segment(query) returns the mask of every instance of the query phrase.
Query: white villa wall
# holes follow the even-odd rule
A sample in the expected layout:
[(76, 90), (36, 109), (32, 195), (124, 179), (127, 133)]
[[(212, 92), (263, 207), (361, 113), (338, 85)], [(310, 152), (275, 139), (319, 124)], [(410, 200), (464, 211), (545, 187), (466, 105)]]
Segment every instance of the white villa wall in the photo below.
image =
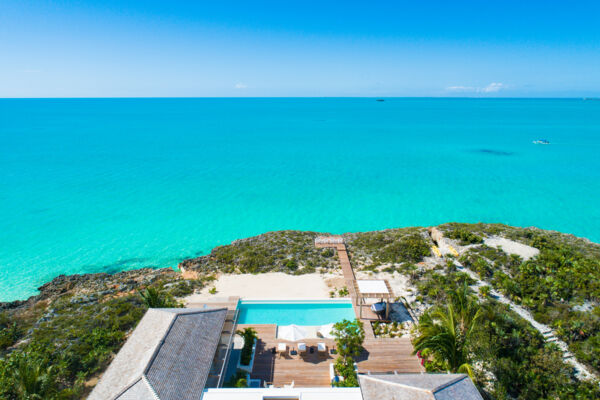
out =
[(358, 388), (265, 388), (244, 388), (240, 389), (236, 388), (206, 389), (203, 394), (202, 400), (260, 400), (272, 398), (283, 398), (287, 397), (294, 398), (298, 398), (302, 400), (363, 400), (360, 389)]

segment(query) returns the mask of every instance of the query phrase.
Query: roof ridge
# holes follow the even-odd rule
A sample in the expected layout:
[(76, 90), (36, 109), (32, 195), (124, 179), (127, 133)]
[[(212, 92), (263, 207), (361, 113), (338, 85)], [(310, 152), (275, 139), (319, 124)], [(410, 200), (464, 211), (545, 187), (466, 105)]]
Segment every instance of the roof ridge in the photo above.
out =
[(128, 390), (136, 384), (142, 379), (142, 375), (138, 376), (132, 381), (132, 382), (128, 384), (113, 397), (111, 399), (115, 400), (117, 399)]
[(432, 390), (433, 393), (437, 392), (460, 381), (466, 378), (469, 375), (464, 374), (460, 374), (460, 376), (456, 377), (456, 378), (441, 385)]
[(160, 398), (156, 392), (154, 388), (146, 376), (145, 372), (141, 377), (142, 381), (147, 385), (152, 395), (155, 400), (160, 400)]
[[(155, 362), (159, 353), (165, 344), (168, 337), (173, 330), (176, 323), (181, 316), (201, 318), (200, 315), (205, 314), (214, 314), (224, 313), (221, 323), (220, 330), (222, 331), (226, 318), (226, 314), (228, 310), (225, 306), (220, 308), (202, 309), (169, 309), (151, 308), (147, 310), (155, 315), (162, 315), (166, 323), (168, 321), (168, 326), (164, 329), (160, 338), (155, 344), (151, 355), (142, 370), (140, 374), (136, 375), (131, 382), (126, 385), (113, 396), (110, 400), (116, 400), (134, 386), (139, 383), (143, 384), (151, 394), (154, 400), (161, 400), (156, 390), (149, 379), (148, 374)], [(213, 353), (218, 345), (218, 339), (214, 346)], [(207, 315), (205, 318), (214, 318)], [(188, 318), (182, 318), (183, 321)]]
[[(187, 312), (181, 312), (161, 311), (174, 316), (173, 317), (168, 327), (165, 331), (154, 350), (152, 355), (146, 366), (143, 371), (144, 376), (147, 374), (166, 339), (173, 327), (177, 319), (182, 315), (190, 315), (206, 313), (227, 310), (227, 308), (223, 307), (222, 308), (210, 309), (191, 309), (181, 308), (181, 310), (194, 310)], [(160, 311), (160, 308), (154, 308), (150, 310), (156, 310)]]
[(161, 338), (154, 349), (153, 353), (145, 367), (142, 374), (144, 376), (146, 375), (154, 361), (160, 349), (164, 343), (166, 338), (171, 330), (176, 320), (180, 314), (174, 313), (170, 313), (173, 317), (168, 327), (165, 331)]
[(433, 391), (430, 389), (421, 388), (398, 382), (395, 382), (389, 381), (375, 377), (372, 375), (360, 374), (364, 376), (362, 377), (370, 378), (373, 380), (385, 383), (386, 384), (396, 385), (399, 386), (415, 390), (423, 391), (424, 392), (433, 394)]
[[(374, 380), (388, 384), (398, 385), (399, 386), (434, 394), (439, 391), (460, 381), (469, 376), (465, 374), (458, 374), (458, 376), (451, 380), (442, 384), (431, 389), (419, 387), (411, 385), (405, 383), (390, 381), (379, 377), (382, 375), (388, 375), (386, 374), (373, 374), (375, 375), (367, 374), (360, 374), (364, 377), (370, 378)], [(426, 374), (429, 375), (452, 375), (441, 373), (437, 374)], [(417, 375), (423, 375), (421, 374), (414, 374)], [(405, 375), (411, 375), (410, 373)], [(391, 376), (396, 376), (395, 374)]]

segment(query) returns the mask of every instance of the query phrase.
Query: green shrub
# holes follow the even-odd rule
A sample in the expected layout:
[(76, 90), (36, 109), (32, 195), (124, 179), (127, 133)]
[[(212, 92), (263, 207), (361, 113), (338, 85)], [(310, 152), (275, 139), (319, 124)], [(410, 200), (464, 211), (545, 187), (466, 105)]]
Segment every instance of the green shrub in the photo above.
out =
[(286, 268), (292, 271), (294, 271), (298, 269), (298, 264), (296, 260), (294, 259), (289, 259), (285, 264)]
[(335, 253), (333, 249), (331, 248), (326, 248), (321, 251), (321, 255), (324, 257), (329, 258), (333, 257)]
[(153, 287), (149, 287), (142, 291), (138, 291), (145, 305), (149, 308), (177, 308), (182, 306), (175, 301), (172, 296), (168, 294), (163, 291)]
[(0, 351), (4, 350), (11, 346), (18, 340), (22, 333), (16, 321), (14, 321), (6, 314), (2, 313), (0, 316)]
[(359, 387), (358, 378), (354, 368), (354, 360), (351, 358), (338, 357), (334, 365), (334, 369), (338, 375), (345, 379), (332, 383), (337, 387)]
[(362, 350), (362, 344), (365, 338), (365, 334), (363, 324), (360, 320), (356, 319), (352, 321), (344, 319), (343, 321), (334, 324), (332, 334), (335, 338), (338, 352), (342, 357), (355, 357), (359, 356)]
[(483, 242), (483, 238), (473, 233), (462, 228), (458, 228), (445, 233), (446, 236), (452, 239), (458, 240), (461, 245), (476, 244)]
[(359, 356), (363, 349), (362, 345), (365, 338), (365, 334), (363, 324), (360, 320), (356, 319), (354, 321), (344, 320), (335, 324), (332, 334), (336, 339), (336, 347), (339, 355), (337, 359), (334, 367), (337, 373), (345, 379), (339, 382), (334, 382), (334, 386), (353, 387), (359, 386), (356, 373), (354, 369), (355, 358)]
[(252, 351), (255, 341), (258, 337), (256, 332), (252, 327), (248, 327), (241, 331), (236, 332), (243, 337), (244, 341), (244, 345), (241, 352), (241, 364), (246, 366), (250, 364), (252, 357)]
[(247, 377), (247, 373), (245, 371), (241, 370), (237, 370), (235, 374), (228, 380), (224, 382), (223, 387), (230, 388), (243, 388), (248, 387)]
[(397, 241), (396, 241), (381, 249), (379, 256), (380, 261), (385, 262), (397, 263), (404, 262), (419, 262), (426, 256), (430, 255), (430, 247), (422, 235), (418, 234), (412, 234), (403, 237)]

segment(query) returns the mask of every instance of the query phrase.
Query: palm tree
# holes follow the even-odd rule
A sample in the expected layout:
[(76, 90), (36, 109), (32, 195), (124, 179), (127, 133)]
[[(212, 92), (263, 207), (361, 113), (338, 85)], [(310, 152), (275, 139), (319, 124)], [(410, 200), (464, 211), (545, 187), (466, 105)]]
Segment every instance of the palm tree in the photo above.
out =
[(139, 293), (142, 298), (145, 305), (150, 308), (158, 308), (179, 307), (179, 305), (175, 302), (170, 299), (157, 289), (151, 287), (147, 287), (145, 291), (139, 291)]
[(463, 372), (472, 376), (472, 368), (469, 362), (469, 343), (474, 331), (481, 312), (479, 304), (469, 293), (466, 283), (462, 288), (452, 293), (445, 307), (438, 306), (427, 311), (420, 319), (417, 329), (418, 335), (414, 341), (414, 353), (425, 350), (430, 351), (444, 366), (449, 372)]
[(56, 392), (53, 366), (46, 366), (42, 361), (31, 361), (24, 357), (17, 361), (16, 367), (13, 373), (13, 381), (14, 387), (19, 399), (28, 400), (39, 400), (51, 398)]

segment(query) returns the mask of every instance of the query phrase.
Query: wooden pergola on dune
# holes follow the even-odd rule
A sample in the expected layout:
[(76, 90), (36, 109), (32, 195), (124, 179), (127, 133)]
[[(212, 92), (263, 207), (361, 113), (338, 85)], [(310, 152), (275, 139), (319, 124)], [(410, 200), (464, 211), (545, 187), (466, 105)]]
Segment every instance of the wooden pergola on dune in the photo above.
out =
[(359, 309), (359, 318), (362, 319), (362, 309), (365, 304), (366, 306), (366, 299), (379, 299), (386, 302), (386, 307), (385, 320), (389, 319), (390, 299), (394, 299), (394, 295), (388, 280), (354, 280), (354, 291), (356, 294), (356, 303)]

